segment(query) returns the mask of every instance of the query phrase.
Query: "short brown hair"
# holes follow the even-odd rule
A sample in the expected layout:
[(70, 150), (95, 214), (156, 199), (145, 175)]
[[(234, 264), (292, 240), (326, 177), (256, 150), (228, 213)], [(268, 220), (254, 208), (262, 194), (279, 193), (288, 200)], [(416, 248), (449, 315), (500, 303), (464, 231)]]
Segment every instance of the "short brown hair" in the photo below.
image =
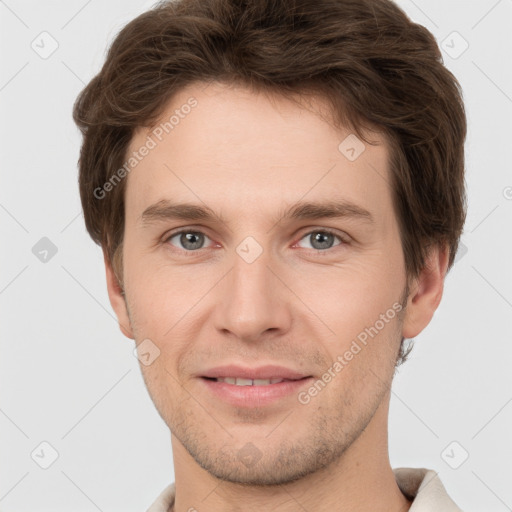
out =
[(113, 41), (102, 69), (80, 93), (74, 106), (73, 117), (83, 135), (79, 164), (80, 192), (86, 226), (93, 240), (104, 247), (111, 262), (116, 263), (123, 240), (125, 179), (100, 200), (94, 191), (102, 187), (125, 162), (127, 150), (136, 128), (154, 126), (171, 97), (179, 90), (194, 82), (222, 81), (287, 95), (313, 93), (325, 99), (331, 107), (335, 124), (348, 127), (368, 144), (365, 128), (381, 132), (389, 143), (391, 184), (395, 211), (399, 225), (407, 277), (416, 277), (425, 265), (428, 248), (445, 243), (450, 251), (448, 269), (452, 267), (466, 215), (466, 199), (464, 181), (464, 144), (467, 128), (461, 88), (455, 77), (443, 64), (441, 53), (433, 36), (426, 28), (411, 21), (399, 7), (390, 0), (177, 0), (161, 2), (126, 25)]

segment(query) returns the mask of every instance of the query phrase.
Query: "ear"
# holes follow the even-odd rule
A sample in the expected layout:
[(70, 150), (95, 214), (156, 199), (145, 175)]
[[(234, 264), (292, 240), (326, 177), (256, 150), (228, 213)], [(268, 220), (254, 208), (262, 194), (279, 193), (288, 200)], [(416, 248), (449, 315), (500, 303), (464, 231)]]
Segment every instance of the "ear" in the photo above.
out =
[(425, 266), (415, 280), (411, 287), (411, 291), (407, 300), (407, 305), (402, 328), (402, 333), (403, 337), (411, 339), (418, 335), (430, 322), (442, 298), (444, 284), (444, 280), (446, 275), (449, 257), (449, 248), (447, 244), (432, 246), (429, 252)]
[(118, 320), (120, 329), (125, 336), (131, 339), (134, 339), (123, 290), (116, 276), (109, 258), (105, 249), (103, 251), (106, 273), (106, 277), (109, 300)]

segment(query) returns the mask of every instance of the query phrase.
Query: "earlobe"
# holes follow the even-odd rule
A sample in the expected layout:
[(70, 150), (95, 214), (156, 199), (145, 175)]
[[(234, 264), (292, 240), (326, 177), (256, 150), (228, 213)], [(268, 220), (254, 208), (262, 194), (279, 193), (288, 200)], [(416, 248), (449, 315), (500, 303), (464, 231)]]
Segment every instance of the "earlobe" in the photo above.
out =
[(123, 290), (114, 271), (110, 260), (105, 249), (103, 250), (108, 294), (111, 305), (117, 317), (120, 329), (125, 336), (131, 339), (134, 339), (129, 316)]
[(407, 302), (406, 312), (403, 323), (402, 330), (402, 335), (406, 338), (412, 339), (418, 335), (430, 322), (442, 298), (444, 284), (449, 258), (449, 249), (447, 245), (433, 246), (430, 251), (425, 265), (420, 274), (414, 281)]

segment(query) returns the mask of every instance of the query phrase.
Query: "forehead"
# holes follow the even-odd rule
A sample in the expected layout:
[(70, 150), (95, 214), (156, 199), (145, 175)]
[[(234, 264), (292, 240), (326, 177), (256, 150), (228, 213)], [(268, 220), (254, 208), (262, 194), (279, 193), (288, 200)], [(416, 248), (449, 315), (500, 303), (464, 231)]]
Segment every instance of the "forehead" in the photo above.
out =
[[(322, 199), (334, 201), (343, 198), (374, 211), (378, 217), (380, 209), (391, 208), (391, 193), (389, 189), (388, 164), (389, 154), (385, 138), (375, 133), (370, 134), (376, 145), (366, 144), (348, 129), (335, 128), (329, 121), (328, 107), (321, 98), (309, 98), (307, 103), (300, 104), (281, 95), (271, 95), (237, 86), (216, 83), (208, 85), (197, 83), (182, 89), (169, 101), (158, 122), (151, 128), (139, 128), (132, 139), (128, 153), (138, 152), (139, 156), (128, 176), (126, 197), (127, 217), (141, 214), (148, 206), (162, 200), (184, 201), (202, 203), (215, 210), (229, 211), (229, 207), (252, 214), (294, 203), (303, 198), (312, 201)], [(140, 159), (141, 148), (150, 147)]]

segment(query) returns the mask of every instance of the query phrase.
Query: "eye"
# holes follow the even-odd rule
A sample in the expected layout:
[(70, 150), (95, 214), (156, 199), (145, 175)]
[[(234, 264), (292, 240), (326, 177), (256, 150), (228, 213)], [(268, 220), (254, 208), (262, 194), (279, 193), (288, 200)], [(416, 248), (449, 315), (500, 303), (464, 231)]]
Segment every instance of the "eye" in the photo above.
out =
[[(309, 242), (309, 247), (305, 247), (308, 249), (319, 250), (324, 250), (329, 249), (334, 246), (341, 245), (342, 242), (346, 242), (340, 236), (328, 230), (322, 229), (323, 230), (317, 229), (319, 230), (312, 231), (305, 235), (301, 240), (305, 240)], [(336, 238), (339, 240), (339, 243), (334, 243)]]
[[(195, 251), (202, 248), (205, 240), (210, 240), (204, 233), (197, 231), (187, 230), (183, 230), (173, 234), (166, 238), (165, 242), (170, 244), (180, 249), (184, 249), (187, 251)], [(178, 245), (172, 241), (173, 239), (177, 240)]]
[[(190, 230), (182, 230), (171, 234), (165, 238), (164, 243), (168, 243), (174, 247), (190, 252), (194, 252), (203, 249), (207, 240), (211, 241), (208, 236), (200, 231)], [(308, 233), (299, 240), (298, 245), (303, 240), (307, 241), (306, 249), (310, 249), (318, 251), (323, 251), (348, 242), (339, 235), (329, 230), (323, 229), (317, 229)], [(338, 243), (335, 242), (337, 238)]]

